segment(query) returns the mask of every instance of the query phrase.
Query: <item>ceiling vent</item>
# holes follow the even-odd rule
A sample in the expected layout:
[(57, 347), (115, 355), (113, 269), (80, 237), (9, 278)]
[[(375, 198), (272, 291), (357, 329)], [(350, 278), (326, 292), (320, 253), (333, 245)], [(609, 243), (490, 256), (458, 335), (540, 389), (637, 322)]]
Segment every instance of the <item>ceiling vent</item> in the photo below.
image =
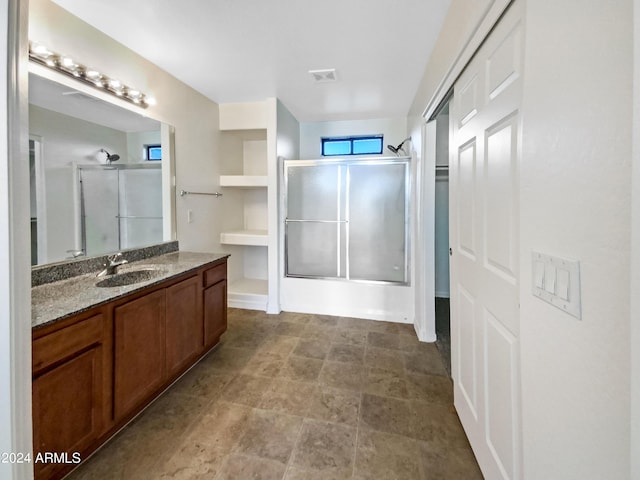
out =
[(333, 82), (337, 81), (337, 75), (335, 69), (324, 69), (320, 70), (310, 70), (309, 73), (313, 78), (315, 83), (326, 83)]

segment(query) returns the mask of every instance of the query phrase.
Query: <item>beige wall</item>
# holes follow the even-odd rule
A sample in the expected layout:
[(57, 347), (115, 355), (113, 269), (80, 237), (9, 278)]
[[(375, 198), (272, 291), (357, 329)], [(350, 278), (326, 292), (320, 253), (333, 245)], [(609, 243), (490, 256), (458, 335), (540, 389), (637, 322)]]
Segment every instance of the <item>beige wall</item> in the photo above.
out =
[(384, 142), (382, 156), (395, 156), (385, 146), (390, 145), (398, 146), (406, 137), (407, 126), (405, 117), (391, 118), (339, 121), (315, 122), (300, 122), (300, 159), (321, 159), (321, 137), (384, 134)]
[[(636, 53), (633, 60), (634, 75), (633, 94), (633, 140), (632, 163), (632, 216), (631, 223), (632, 227), (631, 244), (631, 288), (630, 293), (631, 303), (630, 307), (631, 331), (630, 335), (631, 357), (631, 440), (630, 448), (631, 460), (631, 479), (640, 479), (640, 426), (640, 62)], [(640, 52), (640, 0), (634, 0), (634, 51)]]
[[(539, 479), (629, 478), (629, 386), (630, 380), (629, 349), (630, 213), (632, 56), (632, 1), (575, 0), (571, 1), (535, 0), (526, 3), (523, 120), (523, 146), (521, 166), (521, 349), (525, 478)], [(532, 249), (581, 261), (582, 320), (576, 319), (531, 296), (531, 253)]]
[[(218, 184), (218, 105), (140, 56), (72, 15), (49, 0), (30, 0), (29, 37), (57, 52), (72, 56), (77, 61), (102, 71), (111, 76), (156, 98), (158, 105), (147, 108), (146, 112), (150, 117), (175, 126), (176, 185), (178, 190), (214, 191)], [(207, 196), (189, 196), (182, 198), (178, 196), (176, 202), (178, 239), (182, 250), (214, 251), (219, 250), (219, 220), (222, 211), (216, 198)], [(186, 213), (187, 209), (193, 210), (193, 223), (187, 223)]]

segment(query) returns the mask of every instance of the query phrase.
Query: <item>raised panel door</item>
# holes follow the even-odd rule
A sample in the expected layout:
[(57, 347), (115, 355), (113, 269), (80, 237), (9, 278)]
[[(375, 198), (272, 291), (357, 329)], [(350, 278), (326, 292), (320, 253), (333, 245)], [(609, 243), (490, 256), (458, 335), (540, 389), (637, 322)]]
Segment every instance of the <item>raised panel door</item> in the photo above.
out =
[(141, 405), (163, 385), (166, 379), (165, 350), (166, 329), (165, 322), (165, 290), (163, 289), (116, 307), (114, 313), (115, 360), (114, 371), (114, 413), (117, 421)]
[(204, 290), (203, 294), (204, 324), (204, 342), (205, 348), (211, 347), (217, 343), (221, 334), (226, 331), (227, 325), (226, 299), (227, 295), (227, 281), (223, 280)]
[(484, 476), (493, 479), (518, 479), (522, 477), (522, 462), (520, 430), (519, 303), (519, 163), (521, 136), (522, 54), (522, 1), (515, 1), (501, 19), (455, 84), (452, 106), (452, 151), (450, 196), (451, 290), (452, 375), (454, 380), (454, 403)]
[[(34, 379), (32, 388), (34, 435), (34, 455), (50, 453), (66, 454), (67, 460), (72, 461), (74, 452), (82, 452), (99, 437), (103, 429), (103, 409), (102, 359), (103, 349), (101, 343), (39, 376)], [(54, 472), (67, 469), (67, 465), (56, 463), (34, 463), (36, 478), (51, 478)]]
[(203, 339), (202, 317), (200, 305), (200, 283), (198, 275), (171, 286), (166, 289), (166, 358), (167, 372), (169, 376), (182, 370), (202, 351)]

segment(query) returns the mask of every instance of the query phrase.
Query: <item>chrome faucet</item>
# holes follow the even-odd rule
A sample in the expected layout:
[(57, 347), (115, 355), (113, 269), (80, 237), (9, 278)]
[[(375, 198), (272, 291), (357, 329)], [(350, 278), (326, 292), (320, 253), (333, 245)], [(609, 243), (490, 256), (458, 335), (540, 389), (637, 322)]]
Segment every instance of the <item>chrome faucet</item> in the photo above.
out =
[(99, 277), (109, 275), (113, 275), (117, 273), (117, 267), (124, 264), (128, 263), (127, 259), (123, 259), (123, 254), (119, 252), (112, 255), (107, 256), (107, 263), (102, 266), (106, 267), (96, 275)]

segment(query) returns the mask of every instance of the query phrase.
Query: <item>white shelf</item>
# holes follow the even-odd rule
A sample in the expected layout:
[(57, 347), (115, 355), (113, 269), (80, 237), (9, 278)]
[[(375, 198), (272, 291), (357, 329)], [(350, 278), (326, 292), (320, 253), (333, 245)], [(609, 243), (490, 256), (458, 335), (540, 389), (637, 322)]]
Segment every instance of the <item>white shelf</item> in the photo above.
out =
[(246, 278), (242, 278), (229, 285), (228, 290), (228, 306), (236, 308), (243, 308), (257, 310), (266, 310), (268, 295), (268, 280), (263, 280)]
[(220, 187), (239, 187), (248, 188), (267, 187), (267, 176), (257, 175), (221, 175), (220, 178)]
[(242, 278), (232, 283), (228, 288), (228, 293), (239, 295), (255, 295), (266, 296), (268, 293), (268, 284), (267, 280), (246, 278)]
[(240, 231), (224, 232), (220, 234), (220, 243), (223, 244), (237, 245), (258, 246), (267, 246), (268, 238), (268, 234), (267, 230), (242, 230)]

